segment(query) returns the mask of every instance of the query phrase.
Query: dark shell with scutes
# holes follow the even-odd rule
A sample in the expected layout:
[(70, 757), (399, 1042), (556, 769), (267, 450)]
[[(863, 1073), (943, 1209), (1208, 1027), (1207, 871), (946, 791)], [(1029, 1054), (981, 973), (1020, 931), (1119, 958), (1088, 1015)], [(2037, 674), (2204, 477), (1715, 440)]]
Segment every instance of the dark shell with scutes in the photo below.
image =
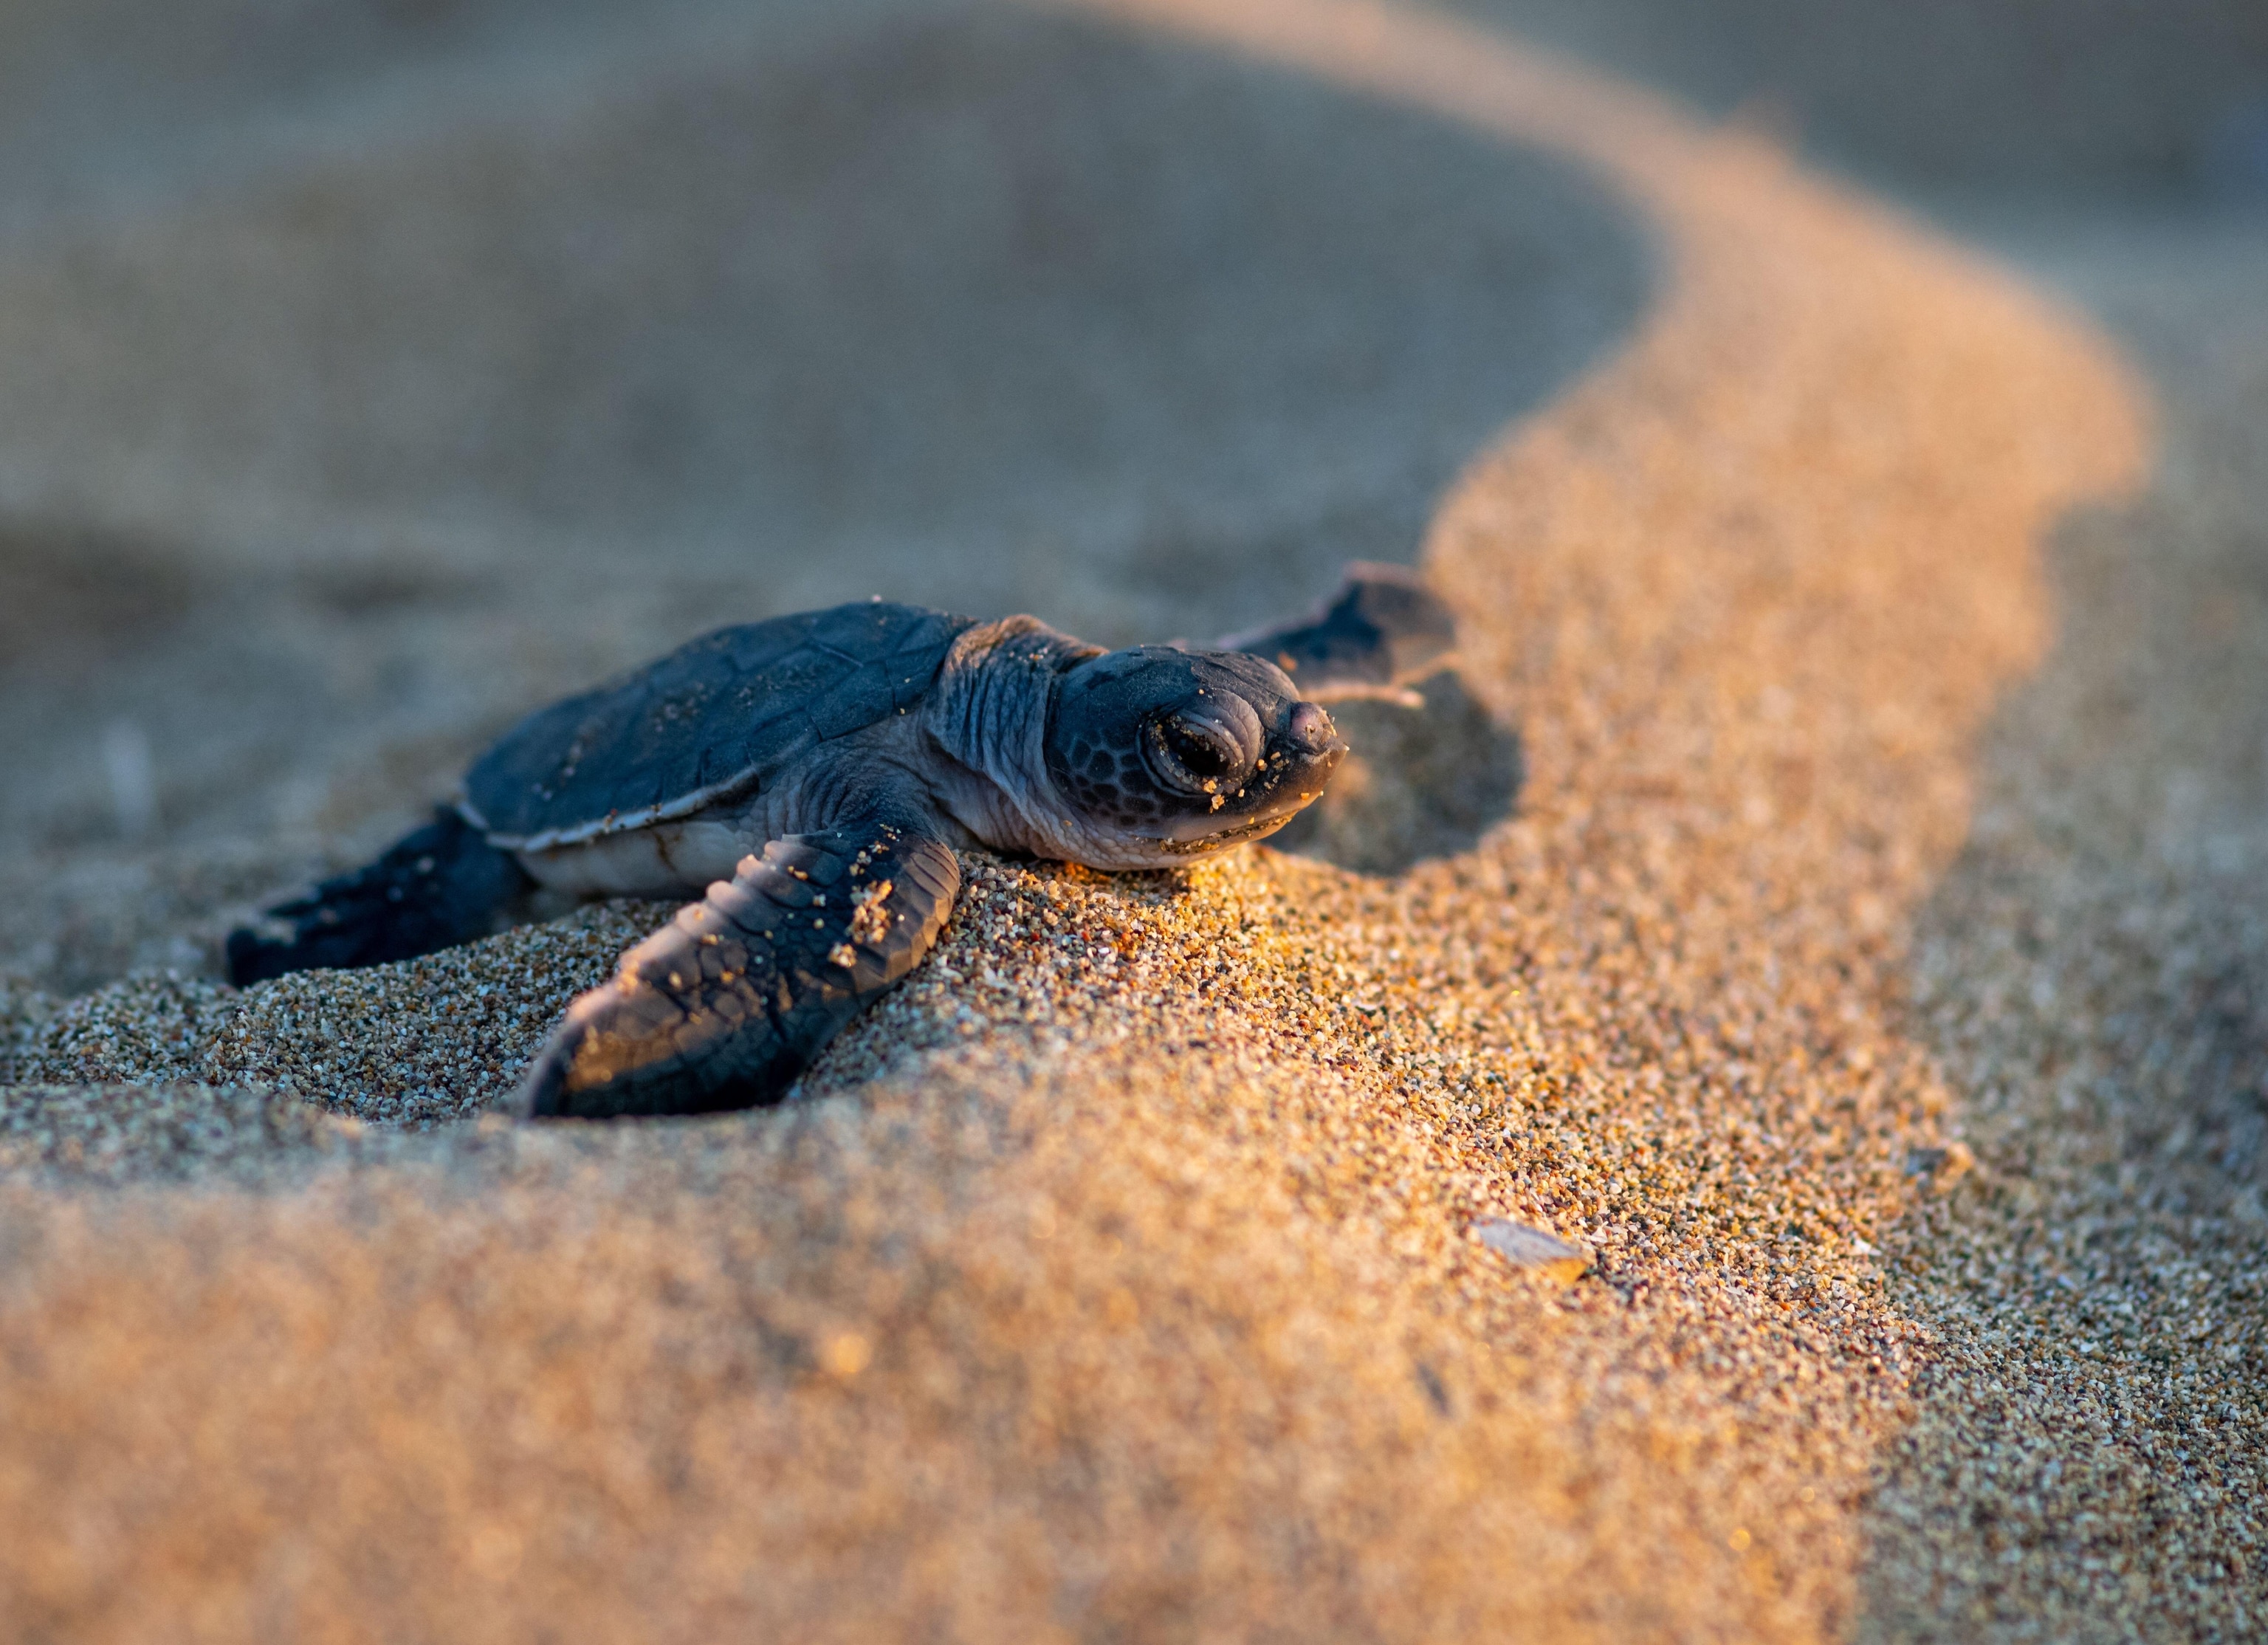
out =
[(725, 628), (695, 640), (659, 660), (540, 711), (506, 733), (468, 772), (461, 809), (501, 847), (541, 850), (649, 826), (758, 789), (768, 777), (818, 746), (918, 704), (930, 691), (954, 642), (976, 619), (879, 600)]

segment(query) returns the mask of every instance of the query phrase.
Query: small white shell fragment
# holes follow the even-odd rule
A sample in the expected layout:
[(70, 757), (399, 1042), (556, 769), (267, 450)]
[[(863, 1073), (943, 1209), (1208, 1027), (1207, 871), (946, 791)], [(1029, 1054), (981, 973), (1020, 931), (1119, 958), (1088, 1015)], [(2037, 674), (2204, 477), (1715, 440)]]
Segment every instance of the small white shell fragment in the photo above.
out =
[(1504, 1219), (1484, 1219), (1474, 1223), (1472, 1232), (1481, 1242), (1521, 1270), (1535, 1272), (1562, 1285), (1571, 1284), (1587, 1272), (1592, 1263), (1591, 1252), (1546, 1231)]
[(1976, 1166), (1975, 1154), (1966, 1143), (1956, 1140), (1938, 1147), (1914, 1147), (1908, 1149), (1904, 1168), (1906, 1176), (1919, 1179), (1929, 1192), (1945, 1194)]

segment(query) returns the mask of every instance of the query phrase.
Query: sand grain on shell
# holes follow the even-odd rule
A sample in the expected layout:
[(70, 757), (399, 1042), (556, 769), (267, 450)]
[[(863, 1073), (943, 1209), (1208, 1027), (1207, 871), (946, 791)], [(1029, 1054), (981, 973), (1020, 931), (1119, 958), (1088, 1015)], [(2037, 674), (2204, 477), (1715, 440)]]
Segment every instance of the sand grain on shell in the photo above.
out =
[[(1428, 564), (1468, 623), (1467, 687), (1523, 737), (1523, 812), (1469, 853), (1378, 881), (1261, 851), (1171, 878), (968, 862), (968, 894), (934, 961), (830, 1049), (786, 1110), (673, 1126), (446, 1129), (387, 1151), (279, 1146), (268, 1180), (91, 1186), (55, 1159), (71, 1099), (15, 1096), (42, 1164), (0, 1183), (0, 1331), (31, 1350), (3, 1361), (0, 1586), (31, 1631), (93, 1638), (476, 1637), (560, 1621), (596, 1636), (1825, 1639), (1852, 1621), (1865, 1499), (1931, 1342), (1889, 1299), (1875, 1252), (1917, 1200), (1909, 1154), (1957, 1141), (1938, 1066), (1896, 1013), (1916, 910), (1959, 845), (1970, 811), (1969, 749), (1999, 688), (2036, 659), (2045, 632), (2036, 549), (2058, 510), (2130, 480), (2141, 448), (2135, 393), (2088, 334), (1992, 275), (1748, 145), (1422, 15), (1278, 3), (1122, 8), (1586, 158), (1647, 206), (1673, 251), (1672, 284), (1629, 353), (1477, 465), (1435, 523)], [(537, 1010), (541, 932), (513, 933), (449, 961), (451, 985), (501, 988), (497, 1014), (453, 1029), (416, 965), (249, 998), (210, 1037), (257, 1074), (252, 1012), (470, 1105)], [(1595, 1275), (1567, 1288), (1513, 1270), (1475, 1231), (1494, 1219), (1550, 1228), (1594, 1252)]]

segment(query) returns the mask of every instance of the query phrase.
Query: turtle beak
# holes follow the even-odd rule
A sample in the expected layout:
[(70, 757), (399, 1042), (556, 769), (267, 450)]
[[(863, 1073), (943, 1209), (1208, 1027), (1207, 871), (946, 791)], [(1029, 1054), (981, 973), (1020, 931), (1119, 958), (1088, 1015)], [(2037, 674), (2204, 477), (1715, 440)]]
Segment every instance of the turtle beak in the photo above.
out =
[(1263, 763), (1263, 777), (1270, 788), (1260, 810), (1269, 816), (1287, 816), (1319, 797), (1332, 771), (1349, 752), (1349, 746), (1339, 735), (1328, 712), (1318, 704), (1303, 700), (1293, 705), (1278, 736), (1275, 757)]
[(1339, 737), (1328, 712), (1318, 704), (1300, 700), (1292, 709), (1284, 732), (1284, 740), (1294, 755), (1324, 763), (1326, 769), (1335, 764), (1349, 749)]

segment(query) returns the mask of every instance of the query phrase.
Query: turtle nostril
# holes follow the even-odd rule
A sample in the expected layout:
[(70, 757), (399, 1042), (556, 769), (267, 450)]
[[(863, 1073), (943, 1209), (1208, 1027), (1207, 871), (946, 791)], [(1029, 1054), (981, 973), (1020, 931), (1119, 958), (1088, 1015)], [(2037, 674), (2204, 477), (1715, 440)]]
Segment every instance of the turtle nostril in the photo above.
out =
[(1309, 702), (1300, 702), (1292, 710), (1287, 728), (1288, 738), (1293, 746), (1310, 755), (1322, 754), (1336, 741), (1336, 729), (1328, 713), (1318, 704)]

